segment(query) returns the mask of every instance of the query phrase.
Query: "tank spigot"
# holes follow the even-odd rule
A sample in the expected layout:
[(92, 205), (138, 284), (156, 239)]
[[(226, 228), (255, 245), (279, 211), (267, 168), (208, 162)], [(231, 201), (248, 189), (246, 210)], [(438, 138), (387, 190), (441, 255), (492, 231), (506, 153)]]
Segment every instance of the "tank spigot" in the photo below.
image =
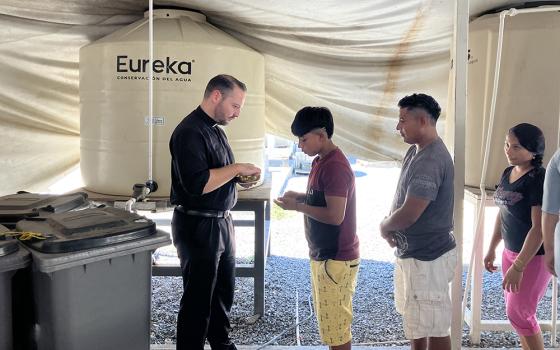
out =
[(146, 185), (141, 183), (138, 183), (133, 185), (133, 191), (132, 198), (134, 198), (138, 201), (143, 200), (149, 193), (150, 192)]
[(154, 180), (150, 180), (145, 183), (146, 184), (138, 183), (133, 185), (133, 192), (132, 197), (136, 199), (137, 201), (141, 201), (145, 199), (147, 196), (153, 192), (157, 191), (158, 187), (157, 182), (153, 181)]

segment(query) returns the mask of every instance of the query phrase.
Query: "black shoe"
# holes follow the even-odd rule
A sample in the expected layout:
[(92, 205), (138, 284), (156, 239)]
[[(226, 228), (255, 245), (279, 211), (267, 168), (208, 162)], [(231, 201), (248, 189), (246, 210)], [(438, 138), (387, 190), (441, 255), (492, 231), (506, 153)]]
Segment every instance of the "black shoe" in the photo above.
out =
[(228, 342), (224, 343), (212, 344), (211, 342), (210, 346), (212, 350), (237, 350), (237, 348), (234, 343), (230, 340)]

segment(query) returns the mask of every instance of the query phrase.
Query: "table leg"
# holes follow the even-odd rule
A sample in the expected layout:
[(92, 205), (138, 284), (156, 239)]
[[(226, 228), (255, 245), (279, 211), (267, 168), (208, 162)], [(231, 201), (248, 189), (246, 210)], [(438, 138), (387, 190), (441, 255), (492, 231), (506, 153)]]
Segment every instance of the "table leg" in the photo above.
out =
[(255, 239), (254, 276), (254, 313), (263, 316), (265, 307), (265, 263), (266, 259), (265, 244), (265, 202), (258, 202), (254, 210), (255, 216)]

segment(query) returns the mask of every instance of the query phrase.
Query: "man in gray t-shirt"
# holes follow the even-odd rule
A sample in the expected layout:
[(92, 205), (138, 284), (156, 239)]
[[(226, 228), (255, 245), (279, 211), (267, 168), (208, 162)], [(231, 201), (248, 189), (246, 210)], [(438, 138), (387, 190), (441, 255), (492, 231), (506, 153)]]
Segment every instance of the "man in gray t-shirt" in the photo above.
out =
[(394, 231), (393, 235), (397, 244), (396, 256), (400, 258), (412, 258), (431, 262), (456, 246), (452, 233), (453, 227), (453, 180), (454, 170), (451, 157), (443, 141), (438, 136), (434, 141), (418, 152), (416, 145), (411, 146), (407, 152), (403, 161), (401, 173), (391, 209), (391, 213), (402, 207), (407, 196), (412, 196), (426, 200), (429, 204), (416, 221), (406, 228)]
[(405, 156), (390, 215), (384, 219), (380, 225), (381, 235), (392, 247), (396, 247), (395, 282), (395, 303), (397, 311), (403, 316), (403, 324), (406, 338), (411, 340), (411, 349), (451, 349), (449, 330), (451, 322), (451, 301), (449, 297), (449, 283), (453, 277), (457, 259), (453, 234), (453, 182), (454, 170), (451, 157), (445, 145), (438, 135), (436, 125), (441, 109), (436, 101), (430, 96), (423, 94), (414, 94), (399, 100), (400, 113), (397, 128), (405, 142), (412, 145)]

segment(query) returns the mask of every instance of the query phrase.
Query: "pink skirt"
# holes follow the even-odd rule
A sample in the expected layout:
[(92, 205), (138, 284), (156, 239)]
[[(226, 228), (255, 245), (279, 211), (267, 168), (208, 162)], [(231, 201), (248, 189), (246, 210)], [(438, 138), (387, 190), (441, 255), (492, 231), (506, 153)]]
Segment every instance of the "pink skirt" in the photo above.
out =
[[(504, 294), (506, 306), (506, 313), (510, 322), (519, 335), (524, 336), (530, 336), (541, 332), (536, 316), (537, 305), (545, 293), (549, 282), (552, 276), (545, 267), (543, 255), (536, 255), (529, 262), (525, 268), (518, 293), (512, 293), (504, 290)], [(512, 264), (518, 254), (505, 248), (502, 255), (502, 273), (504, 276)]]

